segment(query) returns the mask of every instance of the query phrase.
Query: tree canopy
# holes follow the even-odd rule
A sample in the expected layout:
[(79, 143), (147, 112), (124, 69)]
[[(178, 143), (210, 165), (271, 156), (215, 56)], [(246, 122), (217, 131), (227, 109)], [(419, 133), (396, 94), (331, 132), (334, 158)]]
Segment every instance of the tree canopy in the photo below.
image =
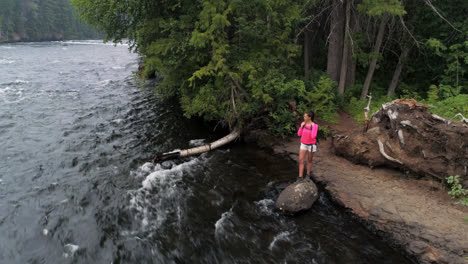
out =
[(85, 20), (107, 33), (107, 39), (116, 42), (128, 37), (134, 51), (141, 55), (145, 63), (143, 75), (158, 74), (163, 78), (157, 89), (162, 95), (178, 97), (186, 117), (200, 116), (206, 119), (219, 121), (227, 125), (248, 128), (266, 126), (279, 135), (285, 135), (294, 130), (295, 109), (299, 114), (313, 108), (321, 120), (331, 121), (338, 107), (350, 109), (363, 107), (365, 97), (369, 92), (380, 101), (400, 97), (410, 97), (434, 103), (450, 98), (453, 109), (444, 114), (449, 115), (457, 111), (467, 114), (466, 102), (458, 103), (468, 92), (466, 73), (468, 66), (468, 3), (464, 0), (445, 1), (357, 0), (258, 0), (252, 1), (230, 0), (170, 1), (162, 0), (118, 1), (110, 0), (72, 0)]

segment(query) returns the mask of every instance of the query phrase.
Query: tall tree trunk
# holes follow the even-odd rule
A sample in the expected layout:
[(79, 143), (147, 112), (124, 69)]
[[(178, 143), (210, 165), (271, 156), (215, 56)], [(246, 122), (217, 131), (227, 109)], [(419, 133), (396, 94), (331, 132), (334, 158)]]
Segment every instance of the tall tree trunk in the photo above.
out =
[(380, 24), (379, 29), (373, 51), (373, 57), (369, 66), (368, 72), (364, 83), (362, 92), (360, 98), (360, 99), (364, 99), (368, 93), (369, 91), (370, 86), (376, 66), (378, 57), (377, 54), (379, 54), (385, 30), (385, 27), (388, 20), (388, 16), (384, 14), (381, 20)]
[(311, 46), (310, 48), (311, 42), (311, 32), (306, 28), (304, 31), (304, 75), (307, 80), (309, 74), (310, 68), (310, 56)]
[(339, 83), (338, 88), (338, 92), (339, 96), (344, 94), (345, 86), (347, 78), (348, 63), (348, 59), (349, 53), (348, 55), (350, 44), (350, 34), (349, 30), (350, 18), (351, 0), (346, 0), (345, 23), (344, 33), (343, 50), (341, 67)]
[(339, 0), (332, 0), (332, 7), (330, 28), (329, 41), (328, 53), (327, 64), (327, 72), (334, 81), (339, 81), (340, 73), (342, 58), (344, 31), (344, 23), (343, 16), (344, 18), (343, 9), (343, 3)]
[(346, 77), (345, 89), (355, 84), (356, 69), (357, 63), (355, 58), (353, 58), (353, 48), (350, 44), (348, 47), (349, 51), (348, 52), (348, 67)]
[[(360, 28), (359, 23), (359, 16), (357, 12), (357, 11), (353, 12), (352, 12), (350, 17), (351, 21), (350, 22), (351, 30), (350, 34), (349, 39), (351, 43), (348, 47), (348, 68), (346, 80), (345, 89), (355, 84), (356, 69), (357, 63), (355, 56), (354, 58), (353, 56), (356, 51), (357, 45), (356, 40), (355, 42), (352, 38), (352, 33), (354, 33), (359, 32)], [(351, 3), (355, 3), (355, 0), (354, 1)]]
[(410, 50), (410, 48), (408, 47), (404, 47), (400, 56), (399, 59), (398, 63), (396, 67), (393, 75), (392, 80), (389, 87), (387, 92), (387, 96), (390, 96), (394, 94), (399, 81), (399, 80), (406, 57), (407, 57)]

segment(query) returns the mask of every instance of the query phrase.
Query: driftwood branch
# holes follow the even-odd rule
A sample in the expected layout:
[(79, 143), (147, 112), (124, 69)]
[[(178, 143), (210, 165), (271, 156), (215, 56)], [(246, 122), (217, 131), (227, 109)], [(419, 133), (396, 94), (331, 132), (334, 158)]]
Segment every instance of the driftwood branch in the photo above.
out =
[(240, 130), (235, 128), (231, 133), (224, 137), (213, 142), (212, 143), (197, 147), (178, 151), (171, 152), (159, 154), (152, 160), (153, 163), (168, 160), (180, 158), (189, 156), (199, 154), (213, 150), (233, 141), (240, 136)]
[(465, 118), (461, 113), (457, 113), (455, 116), (450, 119), (450, 121), (451, 121), (457, 117), (460, 117), (461, 118), (461, 122), (463, 122), (468, 123), (468, 118)]
[(379, 140), (378, 139), (379, 150), (382, 155), (383, 156), (387, 159), (389, 160), (400, 164), (402, 165), (404, 164), (400, 161), (396, 159), (391, 157), (387, 154), (385, 152), (383, 143)]
[(369, 98), (367, 106), (364, 108), (365, 120), (365, 127), (364, 132), (367, 132), (369, 124), (369, 119), (370, 105), (372, 97), (371, 94), (366, 96)]

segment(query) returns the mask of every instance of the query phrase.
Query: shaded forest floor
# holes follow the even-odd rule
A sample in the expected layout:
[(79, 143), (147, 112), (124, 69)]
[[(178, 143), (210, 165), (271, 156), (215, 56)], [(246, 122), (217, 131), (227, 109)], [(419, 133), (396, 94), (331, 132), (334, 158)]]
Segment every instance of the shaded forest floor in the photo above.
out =
[[(455, 204), (448, 194), (448, 188), (441, 182), (428, 178), (417, 178), (403, 172), (382, 168), (376, 168), (372, 169), (366, 166), (358, 165), (334, 154), (332, 148), (332, 137), (319, 142), (318, 151), (314, 156), (313, 167), (314, 180), (324, 185), (326, 190), (330, 193), (334, 200), (362, 219), (369, 223), (388, 238), (404, 249), (409, 254), (416, 257), (420, 263), (468, 263), (465, 258), (468, 254), (468, 220), (464, 219), (468, 217), (468, 207)], [(298, 161), (299, 137), (290, 137), (274, 148), (275, 153), (289, 156), (294, 160)], [(335, 132), (346, 131), (362, 128), (364, 125), (357, 124), (347, 113), (340, 113), (339, 123), (335, 124), (326, 124)]]

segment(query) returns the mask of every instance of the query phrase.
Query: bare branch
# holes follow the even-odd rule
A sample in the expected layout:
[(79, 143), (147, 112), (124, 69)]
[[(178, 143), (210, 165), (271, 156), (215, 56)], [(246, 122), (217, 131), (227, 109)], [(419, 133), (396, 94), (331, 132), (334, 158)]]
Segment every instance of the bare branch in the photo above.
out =
[(403, 27), (406, 31), (411, 37), (414, 41), (416, 44), (416, 45), (418, 48), (419, 50), (419, 41), (415, 38), (411, 32), (407, 27), (401, 15), (400, 17), (399, 15), (400, 21)]
[(455, 30), (461, 33), (463, 32), (458, 29), (449, 21), (444, 17), (442, 15), (437, 9), (431, 2), (430, 0), (424, 0), (424, 3), (428, 6), (441, 18), (445, 21)]
[(241, 92), (242, 94), (240, 95), (247, 96), (247, 92), (243, 89), (239, 82), (231, 75), (233, 74), (229, 74), (229, 78), (230, 77), (232, 81)]
[(309, 23), (307, 23), (305, 27), (302, 28), (295, 37), (294, 39), (294, 43), (297, 43), (297, 40), (300, 35), (301, 34), (307, 29), (310, 24), (316, 20), (316, 18), (320, 16), (323, 12), (332, 7), (332, 5), (330, 5), (330, 6), (323, 9), (316, 15), (311, 19)]

